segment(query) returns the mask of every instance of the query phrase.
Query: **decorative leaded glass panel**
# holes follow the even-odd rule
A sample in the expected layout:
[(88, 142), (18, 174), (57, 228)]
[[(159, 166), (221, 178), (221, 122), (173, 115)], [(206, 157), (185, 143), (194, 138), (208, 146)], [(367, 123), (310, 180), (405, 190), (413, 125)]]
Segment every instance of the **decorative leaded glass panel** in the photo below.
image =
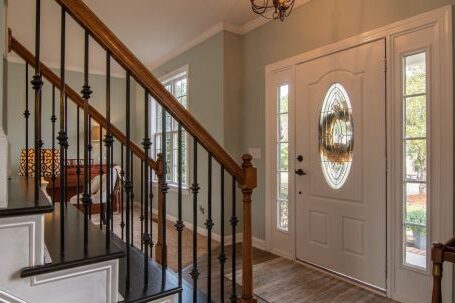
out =
[(350, 171), (354, 144), (352, 113), (351, 103), (348, 95), (342, 84), (336, 83), (331, 85), (326, 94), (321, 109), (319, 123), (319, 149), (323, 174), (329, 186), (335, 189), (341, 188), (346, 181)]

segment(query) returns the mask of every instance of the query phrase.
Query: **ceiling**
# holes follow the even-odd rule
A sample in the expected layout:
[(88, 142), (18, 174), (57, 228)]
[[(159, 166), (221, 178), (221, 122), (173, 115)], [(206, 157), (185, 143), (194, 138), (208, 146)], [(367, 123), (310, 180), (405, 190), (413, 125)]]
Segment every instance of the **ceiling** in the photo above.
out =
[[(220, 24), (228, 24), (232, 27), (240, 28), (249, 22), (253, 22), (258, 17), (251, 11), (250, 0), (167, 0), (163, 1), (153, 0), (83, 0), (98, 16), (145, 65), (151, 68), (171, 53)], [(51, 67), (58, 67), (60, 58), (60, 28), (61, 10), (55, 0), (42, 0), (42, 60)], [(7, 22), (15, 37), (30, 50), (34, 50), (35, 0), (9, 0)], [(83, 31), (68, 15), (67, 20), (67, 57), (66, 62), (68, 68), (74, 70), (81, 70), (83, 62)], [(102, 73), (105, 69), (105, 52), (91, 40), (90, 51), (90, 71), (96, 73)], [(121, 69), (114, 66), (114, 71), (121, 74)]]

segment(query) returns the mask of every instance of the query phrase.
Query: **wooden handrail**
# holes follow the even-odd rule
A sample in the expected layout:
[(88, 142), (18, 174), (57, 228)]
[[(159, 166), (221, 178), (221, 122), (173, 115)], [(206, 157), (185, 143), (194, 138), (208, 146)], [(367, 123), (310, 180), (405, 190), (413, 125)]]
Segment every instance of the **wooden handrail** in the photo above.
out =
[[(35, 56), (30, 52), (19, 42), (12, 36), (11, 30), (9, 30), (9, 35), (8, 39), (9, 47), (9, 51), (13, 51), (29, 64), (30, 66), (35, 67)], [(142, 160), (147, 161), (147, 157), (150, 168), (156, 171), (158, 168), (156, 161), (147, 156), (139, 146), (130, 140), (130, 145), (132, 152)], [(59, 77), (49, 69), (46, 65), (41, 62), (40, 64), (41, 68), (41, 72), (44, 77), (57, 88), (60, 89), (61, 82)], [(101, 113), (96, 110), (92, 105), (88, 105), (88, 110), (89, 116), (93, 118), (96, 122), (104, 128), (107, 129), (108, 122)], [(66, 94), (78, 107), (83, 108), (84, 104), (83, 98), (75, 91), (72, 88), (65, 84), (65, 90)], [(111, 134), (122, 144), (126, 145), (127, 141), (127, 137), (117, 128), (111, 124), (110, 126)]]
[(168, 113), (181, 123), (188, 133), (198, 140), (198, 141), (232, 176), (236, 177), (239, 184), (243, 185), (245, 181), (245, 175), (243, 170), (240, 166), (220, 145), (208, 132), (177, 100), (161, 83), (148, 69), (116, 36), (96, 15), (82, 0), (56, 0), (82, 27), (90, 33), (91, 37), (97, 41), (104, 49), (109, 51), (111, 55), (125, 70), (129, 71), (132, 77), (145, 89), (168, 111)]

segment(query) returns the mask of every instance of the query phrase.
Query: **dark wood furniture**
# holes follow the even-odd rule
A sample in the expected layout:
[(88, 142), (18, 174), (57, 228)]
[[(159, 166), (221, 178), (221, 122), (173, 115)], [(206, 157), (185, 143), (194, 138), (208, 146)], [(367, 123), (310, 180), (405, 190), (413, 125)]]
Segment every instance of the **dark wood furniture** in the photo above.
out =
[[(66, 172), (67, 180), (67, 184), (66, 201), (69, 202), (71, 198), (79, 192), (81, 196), (84, 191), (84, 169), (82, 165), (80, 167), (81, 171), (79, 177), (79, 181), (78, 183), (77, 167), (77, 163), (74, 161), (69, 161), (65, 168)], [(58, 176), (55, 181), (55, 185), (53, 187), (52, 181), (48, 180), (49, 184), (47, 186), (46, 190), (50, 197), (52, 197), (52, 193), (53, 191), (55, 201), (60, 203), (61, 199), (61, 176)], [(92, 179), (100, 174), (101, 164), (93, 164), (89, 166), (90, 174)], [(114, 193), (113, 210), (117, 211), (120, 200), (118, 196), (118, 189), (116, 190), (114, 183)], [(92, 204), (91, 212), (95, 214), (100, 212), (100, 204)], [(102, 164), (102, 169), (104, 173), (107, 173), (107, 166)], [(79, 204), (79, 208), (76, 204), (75, 206), (82, 210), (83, 210), (83, 206)], [(104, 204), (106, 201), (103, 201)]]
[(433, 282), (432, 303), (442, 303), (442, 288), (443, 266), (443, 262), (448, 262), (455, 263), (455, 237), (452, 238), (444, 244), (442, 243), (434, 243), (431, 252), (431, 256), (433, 264), (432, 272), (433, 276)]

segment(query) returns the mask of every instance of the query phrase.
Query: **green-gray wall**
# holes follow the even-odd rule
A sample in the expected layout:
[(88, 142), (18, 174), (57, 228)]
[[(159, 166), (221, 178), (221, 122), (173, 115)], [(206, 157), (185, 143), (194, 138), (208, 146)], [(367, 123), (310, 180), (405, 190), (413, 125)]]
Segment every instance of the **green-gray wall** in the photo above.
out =
[[(8, 73), (7, 96), (8, 103), (7, 112), (8, 136), (10, 145), (11, 167), (11, 175), (17, 174), (18, 170), (20, 152), (22, 148), (25, 148), (25, 121), (23, 114), (25, 107), (25, 65), (21, 63), (16, 63), (8, 62)], [(111, 120), (114, 125), (124, 132), (125, 129), (125, 100), (126, 90), (125, 79), (112, 77), (111, 82)], [(52, 125), (50, 120), (52, 111), (52, 87), (50, 83), (44, 80), (42, 95), (42, 136), (45, 149), (52, 146)], [(105, 86), (106, 80), (105, 76), (97, 75), (90, 75), (90, 83), (93, 93), (90, 99), (90, 104), (94, 106), (99, 112), (105, 114)], [(77, 110), (75, 105), (72, 101), (68, 100), (68, 135), (69, 141), (68, 158), (76, 159), (76, 141), (77, 135), (76, 118)], [(70, 71), (66, 71), (66, 80), (69, 86), (78, 92), (83, 84), (83, 73)], [(30, 148), (34, 147), (34, 92), (29, 82), (29, 105), (32, 115), (30, 116), (29, 129), (30, 136), (29, 140)], [(81, 109), (80, 114), (80, 158), (83, 159), (83, 112)], [(60, 117), (59, 112), (59, 91), (56, 89), (56, 113), (57, 117), (56, 128), (56, 137), (58, 134)], [(116, 164), (120, 164), (120, 153), (119, 144), (115, 143), (114, 156)], [(99, 160), (99, 143), (93, 143), (94, 147), (92, 159)], [(30, 68), (29, 73), (30, 81), (34, 71)], [(134, 113), (134, 93), (133, 96), (133, 106), (132, 110)], [(57, 139), (55, 144), (58, 149), (59, 147)], [(58, 74), (58, 70), (53, 72)], [(134, 81), (132, 84), (134, 89)]]

